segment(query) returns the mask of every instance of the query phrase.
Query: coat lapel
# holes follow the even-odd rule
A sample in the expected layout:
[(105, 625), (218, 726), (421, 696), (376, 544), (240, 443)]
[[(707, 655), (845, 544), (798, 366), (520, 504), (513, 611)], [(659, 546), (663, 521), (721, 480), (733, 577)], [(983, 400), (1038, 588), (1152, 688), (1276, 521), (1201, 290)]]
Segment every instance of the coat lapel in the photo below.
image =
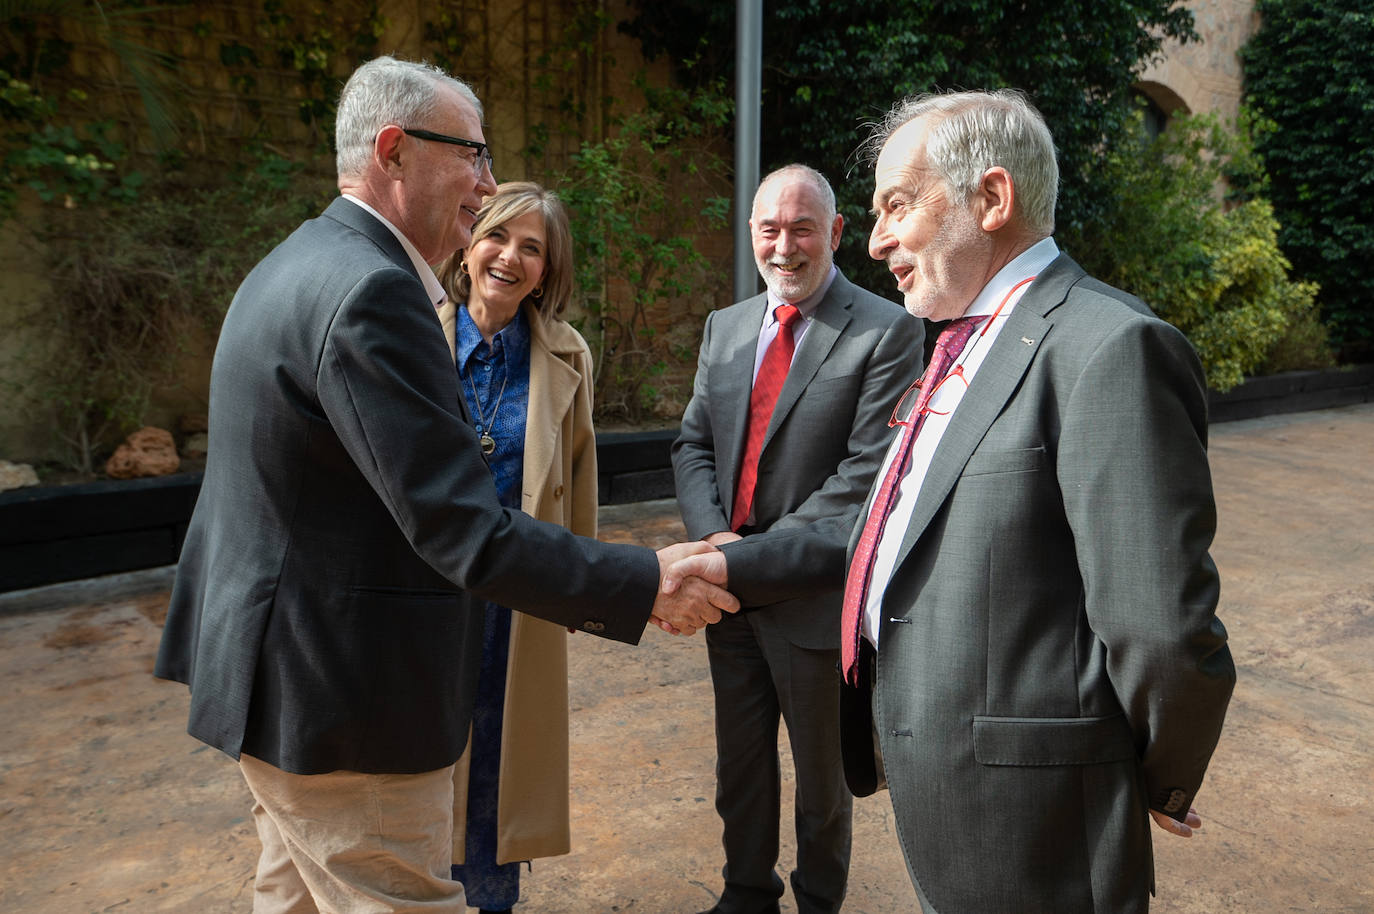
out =
[(940, 440), (920, 489), (910, 522), (904, 533), (897, 559), (898, 568), (905, 561), (934, 516), (945, 502), (974, 451), (1021, 384), (1047, 334), (1052, 330), (1053, 322), (1046, 315), (1063, 301), (1069, 289), (1083, 273), (1074, 262), (1062, 254), (1036, 280), (1017, 304), (973, 379)]
[(522, 511), (534, 514), (533, 502), (544, 489), (556, 452), (556, 438), (563, 425), (563, 420), (572, 407), (579, 383), (578, 373), (567, 361), (565, 348), (559, 345), (545, 319), (532, 309), (526, 309), (526, 316), (531, 329), (529, 398), (526, 426), (522, 489)]
[(779, 394), (762, 446), (766, 451), (773, 436), (796, 404), (833, 348), (844, 328), (852, 320), (849, 311), (852, 298), (852, 291), (842, 275), (837, 275), (829, 290), (820, 303), (800, 345), (796, 350), (783, 387)]

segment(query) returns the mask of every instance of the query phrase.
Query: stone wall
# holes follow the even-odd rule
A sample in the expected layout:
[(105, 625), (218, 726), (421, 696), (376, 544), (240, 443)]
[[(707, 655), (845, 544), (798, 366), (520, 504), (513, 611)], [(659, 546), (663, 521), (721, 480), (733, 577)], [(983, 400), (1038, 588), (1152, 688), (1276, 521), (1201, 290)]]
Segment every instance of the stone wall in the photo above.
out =
[(1166, 43), (1164, 60), (1148, 67), (1136, 85), (1168, 115), (1182, 109), (1185, 113), (1215, 113), (1227, 121), (1234, 120), (1239, 108), (1243, 87), (1243, 75), (1238, 51), (1260, 26), (1253, 0), (1196, 0), (1188, 5), (1195, 17), (1195, 28), (1203, 40), (1184, 44), (1172, 41)]

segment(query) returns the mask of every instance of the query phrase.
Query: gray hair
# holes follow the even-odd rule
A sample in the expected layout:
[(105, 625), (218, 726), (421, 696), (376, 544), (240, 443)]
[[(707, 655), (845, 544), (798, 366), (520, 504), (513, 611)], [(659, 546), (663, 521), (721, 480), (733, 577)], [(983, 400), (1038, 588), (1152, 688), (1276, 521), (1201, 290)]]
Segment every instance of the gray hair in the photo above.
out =
[(1053, 139), (1043, 117), (1018, 89), (999, 90), (920, 94), (899, 101), (874, 128), (860, 150), (865, 159), (873, 164), (892, 135), (904, 125), (919, 118), (934, 117), (926, 145), (927, 164), (941, 178), (953, 202), (966, 205), (988, 169), (999, 165), (1012, 176), (1018, 214), (1028, 230), (1045, 238), (1053, 233), (1059, 176)]
[(817, 170), (804, 164), (794, 163), (776, 169), (768, 174), (761, 180), (755, 193), (751, 211), (756, 207), (759, 196), (770, 183), (786, 179), (799, 179), (812, 185), (819, 195), (825, 209), (824, 215), (827, 226), (834, 221), (837, 211), (835, 195), (829, 181)]
[(480, 102), (469, 85), (428, 64), (382, 56), (364, 63), (350, 76), (340, 95), (336, 117), (336, 169), (340, 176), (360, 176), (366, 169), (377, 133), (386, 125), (393, 124), (406, 128), (422, 127), (435, 110), (439, 86), (448, 86), (473, 105), (480, 120), (483, 112)]

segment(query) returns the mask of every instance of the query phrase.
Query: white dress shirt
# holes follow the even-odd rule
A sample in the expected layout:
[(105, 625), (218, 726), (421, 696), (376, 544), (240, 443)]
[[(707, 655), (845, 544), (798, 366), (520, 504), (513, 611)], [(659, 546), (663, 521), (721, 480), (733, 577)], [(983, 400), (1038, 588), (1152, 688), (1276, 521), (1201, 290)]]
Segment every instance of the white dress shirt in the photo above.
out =
[(756, 347), (756, 356), (754, 366), (754, 379), (756, 380), (766, 352), (778, 333), (780, 324), (775, 315), (776, 308), (784, 304), (791, 304), (799, 309), (802, 320), (793, 325), (794, 357), (822, 299), (827, 293), (838, 273), (837, 268), (832, 265), (827, 276), (812, 294), (796, 302), (785, 302), (774, 294), (771, 289), (766, 292), (767, 303)]
[[(1059, 252), (1053, 238), (1045, 238), (1015, 258), (994, 276), (964, 312), (964, 316), (998, 315), (977, 329), (929, 402), (929, 412), (913, 443), (909, 470), (899, 486), (891, 512), (879, 536), (862, 622), (862, 634), (876, 647), (879, 642), (882, 597), (893, 572), (904, 533), (909, 525), (917, 498), (941, 438), (968, 387), (952, 374), (961, 365), (964, 381), (971, 381), (1020, 298), (1032, 284), (1027, 282), (1018, 289), (1017, 284), (1038, 274), (1058, 256)], [(883, 479), (898, 450), (903, 436), (896, 434), (876, 479)], [(907, 405), (914, 403), (914, 397), (907, 397)]]

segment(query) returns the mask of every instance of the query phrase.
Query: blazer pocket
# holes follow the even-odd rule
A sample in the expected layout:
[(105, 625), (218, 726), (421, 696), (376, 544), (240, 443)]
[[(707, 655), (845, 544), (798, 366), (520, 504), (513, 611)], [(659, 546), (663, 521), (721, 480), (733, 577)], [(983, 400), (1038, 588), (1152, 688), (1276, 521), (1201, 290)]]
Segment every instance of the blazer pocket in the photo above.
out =
[(860, 373), (846, 365), (842, 367), (823, 364), (817, 371), (808, 385), (808, 389), (822, 385), (840, 382), (847, 382), (861, 377)]
[(991, 766), (1053, 766), (1103, 764), (1135, 758), (1134, 741), (1124, 713), (1106, 717), (1082, 718), (1015, 718), (975, 716), (973, 722), (974, 749), (977, 762)]
[(1020, 473), (1038, 470), (1045, 466), (1047, 462), (1045, 447), (1039, 447), (1010, 450), (980, 450), (971, 455), (964, 468), (963, 476), (987, 475), (1002, 473)]

